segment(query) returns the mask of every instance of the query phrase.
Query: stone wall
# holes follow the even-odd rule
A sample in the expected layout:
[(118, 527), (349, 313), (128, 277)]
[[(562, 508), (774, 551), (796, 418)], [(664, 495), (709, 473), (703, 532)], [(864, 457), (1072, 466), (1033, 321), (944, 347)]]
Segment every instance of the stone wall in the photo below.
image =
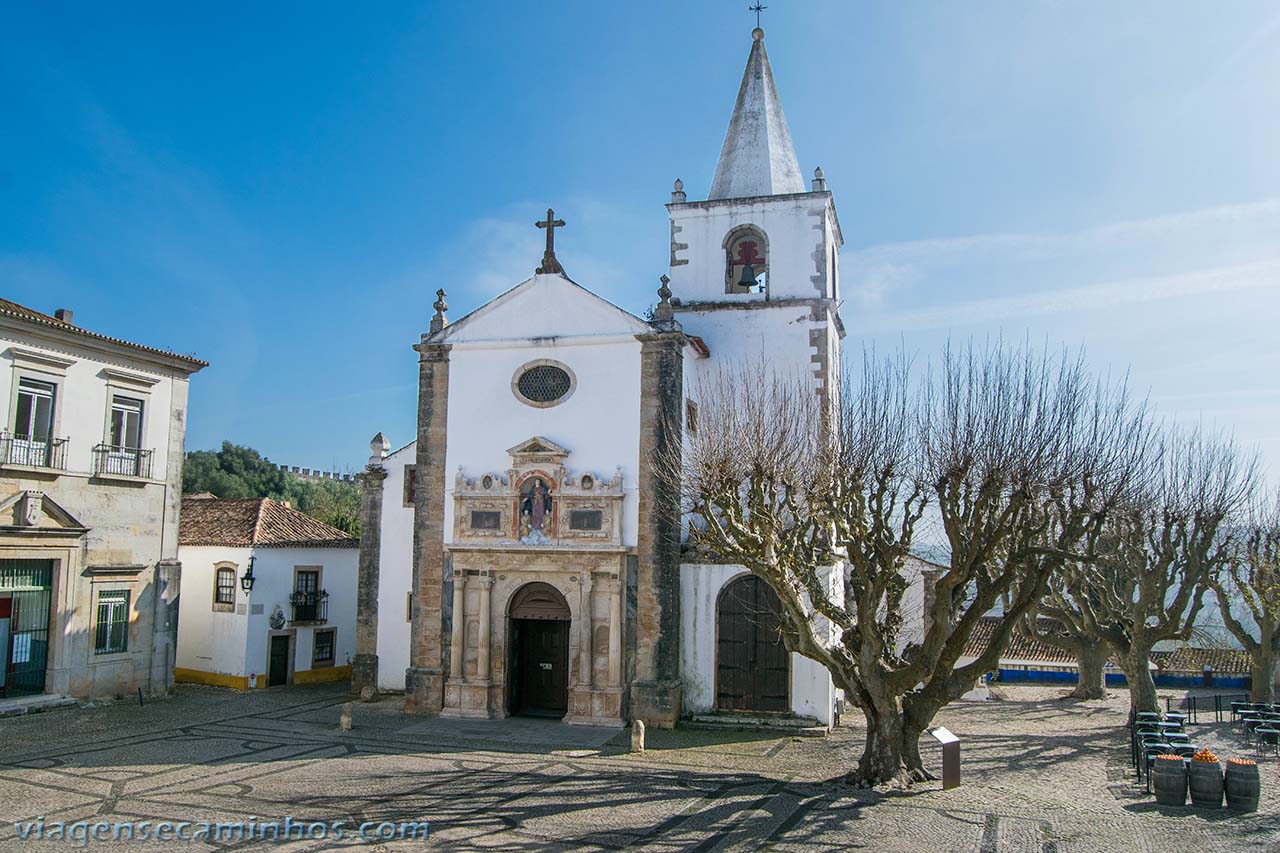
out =
[[(172, 687), (174, 650), (176, 646), (176, 607), (181, 577), (174, 536), (174, 558), (166, 558), (166, 485), (162, 483), (101, 483), (79, 474), (0, 476), (0, 503), (22, 492), (40, 492), (89, 530), (81, 535), (58, 533), (46, 514), (38, 535), (30, 535), (17, 526), (8, 526), (0, 539), (0, 557), (55, 561), (45, 691), (83, 698), (108, 698), (134, 696), (140, 688), (148, 696), (166, 696)], [(97, 595), (104, 590), (124, 590), (130, 593), (127, 651), (119, 654), (95, 655), (92, 642)], [(12, 517), (0, 523), (12, 525)]]
[(378, 665), (377, 643), (378, 631), (379, 577), (381, 559), (381, 526), (386, 468), (371, 463), (359, 477), (361, 492), (361, 509), (360, 513), (361, 533), (358, 567), (356, 607), (356, 655), (352, 662), (351, 692), (358, 696), (365, 687), (377, 687)]
[(683, 404), (683, 335), (676, 329), (642, 336), (640, 458), (644, 460), (640, 474), (640, 499), (638, 532), (637, 621), (635, 660), (635, 681), (631, 684), (630, 715), (652, 726), (673, 727), (681, 713), (679, 632), (680, 628), (679, 558), (680, 554), (679, 484), (661, 461), (678, 453), (682, 442)]
[(410, 666), (406, 674), (406, 711), (420, 713), (438, 713), (443, 705), (445, 650), (443, 639), (443, 601), (445, 565), (444, 538), (444, 511), (449, 383), (449, 344), (428, 344), (425, 337), (417, 349), (420, 354), (419, 399), (416, 467), (413, 589)]

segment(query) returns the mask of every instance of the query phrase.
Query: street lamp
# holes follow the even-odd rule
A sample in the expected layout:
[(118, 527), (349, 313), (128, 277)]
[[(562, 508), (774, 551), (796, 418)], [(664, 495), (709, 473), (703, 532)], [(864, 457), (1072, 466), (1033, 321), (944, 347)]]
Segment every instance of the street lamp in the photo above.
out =
[(253, 573), (254, 557), (250, 556), (246, 572), (240, 579), (240, 583), (243, 590), (247, 593), (251, 592), (256, 579)]

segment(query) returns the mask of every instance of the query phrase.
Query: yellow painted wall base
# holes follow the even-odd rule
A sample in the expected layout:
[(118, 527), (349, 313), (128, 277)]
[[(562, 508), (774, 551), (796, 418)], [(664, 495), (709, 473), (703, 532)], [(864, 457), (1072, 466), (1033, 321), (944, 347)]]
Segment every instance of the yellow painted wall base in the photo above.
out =
[[(250, 689), (249, 677), (239, 676), (182, 668), (175, 668), (175, 681), (181, 683), (195, 683), (246, 691)], [(315, 669), (307, 671), (295, 671), (292, 682), (297, 685), (344, 681), (351, 679), (351, 665)], [(256, 686), (262, 688), (267, 686), (265, 676), (259, 675)]]
[(344, 665), (315, 669), (307, 671), (294, 671), (294, 684), (309, 684), (349, 680), (351, 676), (351, 665)]
[(175, 668), (174, 673), (175, 681), (181, 683), (195, 683), (234, 689), (243, 691), (248, 690), (249, 682), (247, 677), (182, 668)]

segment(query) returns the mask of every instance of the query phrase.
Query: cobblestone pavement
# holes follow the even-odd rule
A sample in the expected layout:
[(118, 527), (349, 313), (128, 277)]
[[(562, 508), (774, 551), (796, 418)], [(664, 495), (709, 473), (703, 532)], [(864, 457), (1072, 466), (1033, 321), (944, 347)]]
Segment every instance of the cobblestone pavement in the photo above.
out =
[[(341, 690), (333, 686), (282, 688), (245, 695), (186, 685), (170, 701), (57, 711), (0, 721), (0, 850), (77, 849), (73, 842), (20, 840), (13, 821), (244, 821), (248, 820), (347, 821), (347, 838), (282, 842), (279, 850), (419, 849), (422, 842), (401, 840), (370, 844), (350, 832), (363, 821), (430, 821), (432, 848), (467, 850), (797, 850), (868, 849), (906, 851), (1148, 851), (1280, 850), (1280, 758), (1262, 759), (1263, 805), (1255, 816), (1157, 806), (1133, 779), (1123, 724), (1128, 695), (1087, 703), (1064, 702), (1053, 688), (1004, 688), (1005, 700), (953, 705), (938, 719), (963, 738), (964, 785), (946, 793), (934, 782), (908, 792), (856, 790), (837, 780), (856, 759), (863, 739), (859, 724), (844, 725), (826, 740), (690, 731), (649, 731), (649, 750), (640, 756), (627, 753), (627, 733), (540, 720), (463, 721), (403, 716), (395, 698), (356, 707), (354, 730), (337, 730)], [(1253, 754), (1227, 723), (1192, 727), (1193, 739), (1225, 756)], [(99, 841), (91, 849), (263, 849), (264, 842), (206, 843)], [(940, 762), (939, 749), (930, 746), (927, 761)]]

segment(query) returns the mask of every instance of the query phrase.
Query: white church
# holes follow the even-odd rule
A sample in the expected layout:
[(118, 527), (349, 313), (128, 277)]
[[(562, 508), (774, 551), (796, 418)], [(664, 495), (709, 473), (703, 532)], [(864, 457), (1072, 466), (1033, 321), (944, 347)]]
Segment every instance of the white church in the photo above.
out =
[(531, 713), (581, 724), (622, 725), (637, 718), (657, 727), (711, 711), (789, 714), (830, 726), (837, 692), (824, 668), (784, 649), (778, 628), (781, 610), (772, 591), (740, 566), (686, 562), (677, 489), (652, 461), (698, 428), (698, 382), (723, 369), (767, 358), (774, 368), (811, 377), (815, 394), (831, 395), (839, 388), (841, 338), (838, 255), (842, 239), (833, 199), (818, 168), (807, 186), (794, 151), (765, 50), (763, 29), (757, 29), (707, 200), (688, 200), (679, 180), (671, 197), (669, 266), (652, 320), (631, 315), (566, 276), (554, 253), (555, 214), (545, 219), (546, 251), (536, 274), (458, 320), (449, 320), (442, 290), (428, 331), (418, 343), (419, 403), (416, 439), (393, 452), (380, 432), (362, 479), (363, 510), (353, 691), (405, 692), (405, 711), (482, 718)]

